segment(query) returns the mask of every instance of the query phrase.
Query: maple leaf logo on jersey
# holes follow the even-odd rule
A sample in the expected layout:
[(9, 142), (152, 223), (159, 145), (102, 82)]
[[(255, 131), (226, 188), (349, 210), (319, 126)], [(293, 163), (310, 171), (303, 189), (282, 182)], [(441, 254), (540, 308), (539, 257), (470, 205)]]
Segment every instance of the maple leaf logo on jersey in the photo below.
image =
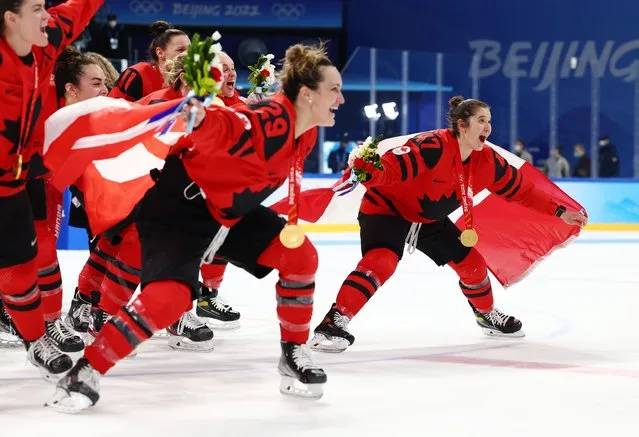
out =
[(275, 192), (278, 186), (266, 186), (262, 191), (252, 191), (249, 187), (239, 193), (234, 193), (233, 196), (232, 205), (227, 208), (223, 208), (219, 211), (224, 219), (233, 219), (241, 217), (259, 205), (274, 192)]
[(459, 202), (457, 199), (455, 191), (449, 196), (443, 195), (437, 200), (432, 200), (425, 195), (418, 199), (418, 202), (421, 208), (421, 212), (417, 213), (423, 218), (434, 221), (443, 219), (459, 207)]

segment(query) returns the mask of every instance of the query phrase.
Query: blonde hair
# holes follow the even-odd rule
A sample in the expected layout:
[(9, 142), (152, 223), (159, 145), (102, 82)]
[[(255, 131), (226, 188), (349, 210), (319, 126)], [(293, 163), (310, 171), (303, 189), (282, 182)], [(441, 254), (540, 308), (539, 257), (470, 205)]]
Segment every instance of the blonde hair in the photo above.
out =
[(171, 87), (176, 90), (179, 90), (182, 84), (180, 77), (181, 74), (184, 70), (184, 62), (186, 57), (186, 53), (181, 53), (173, 60), (167, 60), (165, 70), (163, 74), (165, 80), (164, 85), (166, 88)]
[(294, 103), (303, 85), (315, 91), (319, 84), (323, 79), (323, 75), (320, 67), (327, 67), (333, 65), (327, 54), (324, 41), (317, 47), (300, 44), (293, 45), (286, 50), (283, 66), (281, 70), (280, 77), (281, 86), (283, 93)]
[(110, 91), (119, 77), (119, 74), (111, 62), (107, 60), (104, 56), (94, 52), (88, 52), (84, 54), (94, 63), (101, 67), (105, 75), (105, 85)]

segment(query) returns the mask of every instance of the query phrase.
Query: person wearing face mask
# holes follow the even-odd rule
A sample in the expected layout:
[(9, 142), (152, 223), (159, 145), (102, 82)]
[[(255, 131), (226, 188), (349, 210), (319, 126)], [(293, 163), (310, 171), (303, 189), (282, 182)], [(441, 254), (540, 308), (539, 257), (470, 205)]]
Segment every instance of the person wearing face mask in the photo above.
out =
[(304, 159), (317, 143), (317, 126), (332, 127), (335, 123), (335, 112), (344, 102), (341, 75), (329, 59), (323, 46), (313, 47), (298, 44), (287, 48), (281, 74), (281, 92), (248, 107), (204, 107), (193, 98), (183, 109), (185, 120), (194, 111), (194, 128), (183, 148), (174, 146), (161, 171), (153, 173), (155, 184), (142, 199), (136, 222), (142, 245), (142, 292), (106, 323), (93, 344), (86, 348), (84, 355), (58, 386), (56, 393), (47, 405), (62, 411), (76, 412), (94, 405), (99, 399), (99, 374), (104, 374), (155, 332), (172, 324), (189, 308), (199, 292), (199, 269), (202, 262), (209, 262), (216, 253), (260, 279), (276, 268), (280, 273), (276, 286), (277, 310), (281, 334), (279, 371), (282, 376), (281, 394), (318, 399), (328, 377), (314, 362), (306, 345), (309, 333), (318, 260), (317, 251), (308, 238), (299, 238), (294, 245), (280, 233), (297, 238), (296, 228), (285, 228), (286, 221), (261, 203), (286, 182), (290, 174), (289, 197), (298, 199)]
[(570, 177), (570, 166), (566, 158), (562, 154), (563, 147), (560, 145), (556, 145), (551, 149), (549, 158), (546, 161), (544, 165), (544, 174), (550, 178), (554, 178), (556, 179)]
[(513, 153), (517, 156), (529, 163), (534, 165), (533, 160), (533, 158), (531, 154), (526, 148), (523, 141), (519, 138), (515, 143), (513, 149)]
[(190, 43), (188, 35), (183, 31), (175, 28), (165, 21), (156, 21), (151, 26), (151, 31), (153, 35), (153, 40), (148, 48), (149, 61), (141, 62), (128, 68), (121, 74), (114, 87), (109, 93), (109, 97), (118, 98), (123, 98), (129, 101), (136, 101), (153, 92), (164, 88), (167, 60), (174, 60), (177, 55), (186, 51)]
[(616, 147), (610, 140), (608, 136), (600, 137), (599, 144), (600, 147), (599, 152), (599, 171), (598, 176), (603, 178), (614, 177), (619, 177), (620, 171), (620, 165)]
[(0, 294), (3, 305), (3, 313), (11, 318), (12, 328), (24, 342), (30, 362), (39, 368), (44, 379), (56, 380), (73, 366), (71, 358), (59, 350), (47, 333), (41, 291), (38, 285), (38, 263), (36, 259), (39, 246), (29, 194), (24, 185), (31, 176), (32, 158), (41, 156), (41, 144), (36, 134), (43, 129), (45, 119), (42, 113), (43, 100), (47, 98), (51, 76), (57, 59), (65, 47), (76, 39), (102, 4), (102, 0), (70, 0), (47, 11), (43, 0), (0, 0), (0, 106), (2, 113), (0, 120)]
[[(366, 187), (359, 214), (362, 259), (342, 284), (334, 304), (314, 331), (315, 335), (310, 343), (311, 349), (329, 352), (342, 352), (354, 342), (354, 336), (347, 330), (347, 325), (393, 274), (404, 251), (405, 242), (423, 253), (440, 266), (448, 265), (458, 275), (460, 288), (473, 310), (478, 324), (487, 335), (509, 337), (523, 337), (522, 322), (495, 307), (486, 261), (474, 246), (477, 242), (477, 234), (472, 225), (472, 193), (478, 193), (484, 189), (504, 198), (578, 227), (587, 220), (580, 212), (570, 211), (555, 202), (543, 191), (537, 188), (493, 149), (484, 144), (491, 132), (491, 114), (487, 103), (455, 96), (449, 102), (448, 128), (418, 134), (403, 145), (381, 154), (382, 171), (375, 168), (366, 172), (366, 181), (361, 183)], [(466, 229), (462, 232), (447, 216), (462, 205)]]
[(590, 158), (586, 155), (584, 146), (581, 144), (576, 144), (574, 147), (574, 156), (577, 161), (572, 174), (573, 177), (577, 177), (586, 178), (591, 176), (591, 163)]
[(116, 14), (109, 14), (107, 17), (107, 22), (101, 27), (99, 32), (92, 40), (91, 49), (102, 54), (108, 58), (117, 59), (125, 59), (129, 58), (128, 36), (123, 25), (118, 23)]

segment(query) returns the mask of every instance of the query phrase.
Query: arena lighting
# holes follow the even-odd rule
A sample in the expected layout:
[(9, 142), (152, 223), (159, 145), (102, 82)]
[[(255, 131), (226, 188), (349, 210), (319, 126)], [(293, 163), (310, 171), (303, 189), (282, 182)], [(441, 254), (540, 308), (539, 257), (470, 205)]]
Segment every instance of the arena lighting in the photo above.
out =
[(382, 107), (384, 114), (387, 118), (391, 120), (395, 120), (399, 115), (399, 113), (397, 109), (397, 106), (395, 102), (387, 102), (389, 103), (384, 103), (383, 102)]
[(377, 120), (381, 117), (381, 114), (377, 112), (378, 106), (377, 104), (372, 104), (364, 106), (364, 111), (365, 115), (369, 120), (371, 119), (376, 121)]

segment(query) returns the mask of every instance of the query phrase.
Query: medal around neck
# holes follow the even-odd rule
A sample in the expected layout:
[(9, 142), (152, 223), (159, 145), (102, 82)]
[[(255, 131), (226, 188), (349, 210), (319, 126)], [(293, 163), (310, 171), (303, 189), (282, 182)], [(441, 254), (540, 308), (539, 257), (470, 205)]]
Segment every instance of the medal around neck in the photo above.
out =
[(295, 249), (299, 247), (303, 244), (305, 239), (305, 235), (303, 231), (299, 225), (291, 225), (287, 224), (282, 230), (279, 237), (284, 247), (291, 249)]
[(460, 238), (461, 243), (466, 247), (473, 247), (477, 244), (478, 240), (478, 234), (473, 227), (472, 229), (466, 229), (461, 233)]

